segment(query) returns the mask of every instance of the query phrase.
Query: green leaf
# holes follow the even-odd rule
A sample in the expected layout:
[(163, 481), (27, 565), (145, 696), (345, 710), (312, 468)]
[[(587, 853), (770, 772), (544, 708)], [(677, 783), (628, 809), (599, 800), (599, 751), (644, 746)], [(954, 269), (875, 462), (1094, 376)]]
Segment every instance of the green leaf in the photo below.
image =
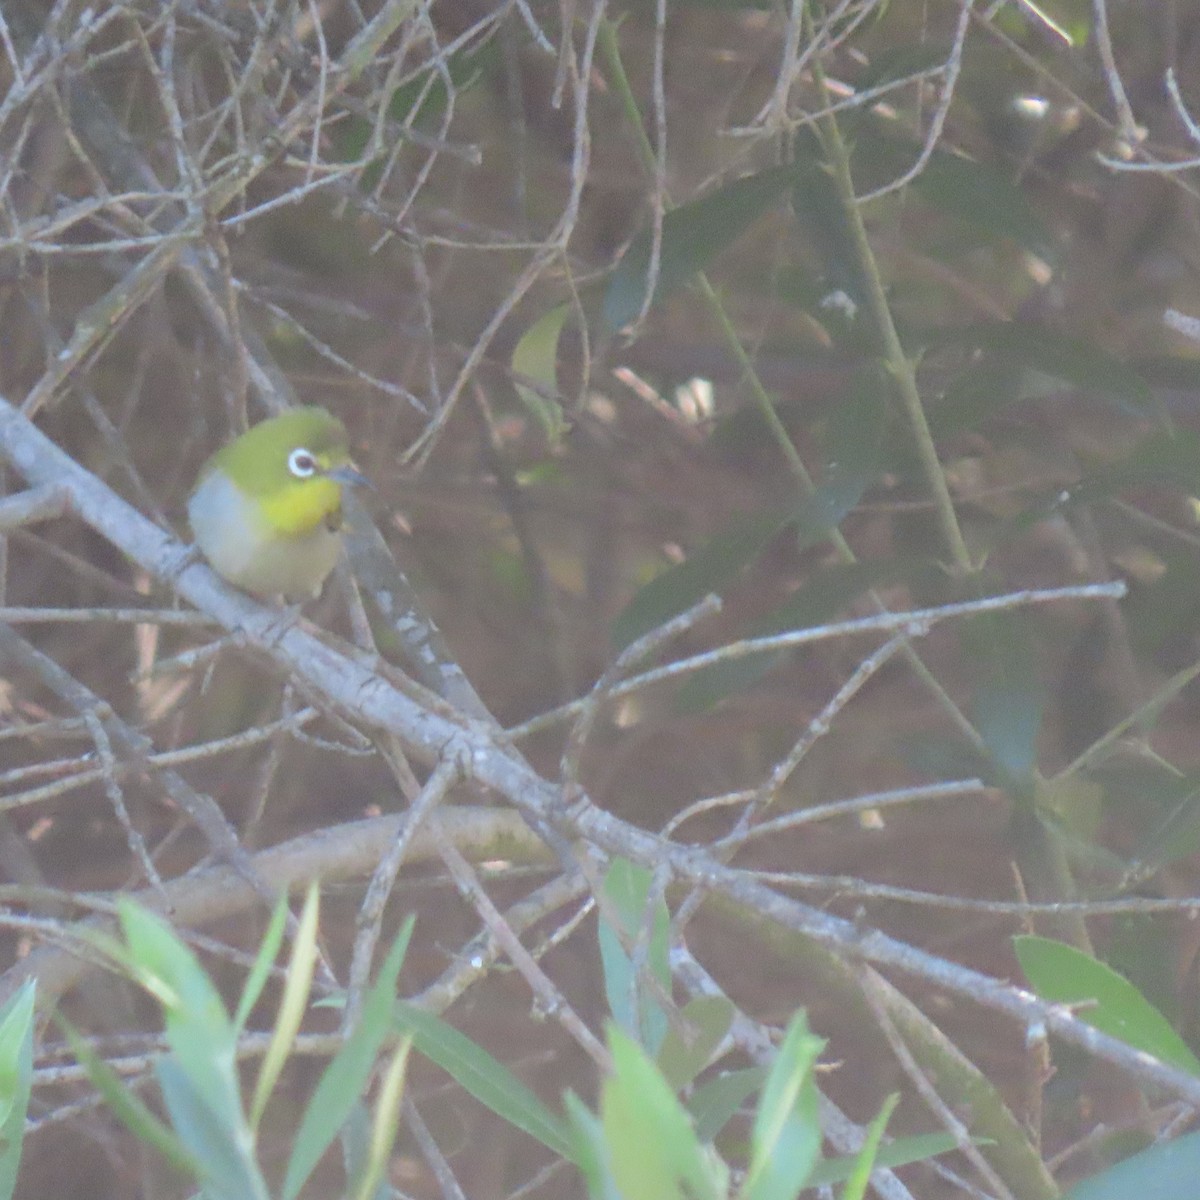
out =
[[(557, 352), (560, 335), (571, 307), (564, 303), (547, 311), (522, 335), (513, 352), (511, 365), (515, 376), (514, 383), (518, 394), (527, 409), (537, 421), (551, 447), (557, 447), (568, 427), (561, 405), (553, 397), (557, 396)], [(523, 376), (540, 386), (536, 388), (520, 381)]]
[(651, 1198), (663, 1200), (720, 1200), (724, 1190), (716, 1159), (704, 1153), (687, 1114), (660, 1073), (639, 1045), (611, 1023), (607, 1037), (613, 1060), (613, 1072), (603, 1085), (600, 1106), (601, 1118), (613, 1179), (620, 1195), (629, 1198)]
[[(946, 1133), (936, 1133), (895, 1139), (885, 1145), (880, 1146), (874, 1160), (873, 1169), (894, 1169), (916, 1162), (924, 1161), (939, 1154), (952, 1152), (958, 1149), (958, 1143), (954, 1136)], [(849, 1179), (859, 1159), (855, 1156), (829, 1159), (818, 1164), (811, 1173), (807, 1185), (812, 1188), (829, 1185)]]
[(31, 1091), (33, 1051), (33, 1024), (36, 981), (29, 978), (0, 1010), (0, 1200), (9, 1200), (15, 1188), (23, 1144), (25, 1120)]
[(799, 133), (795, 149), (798, 165), (798, 172), (792, 194), (793, 211), (798, 223), (804, 230), (821, 261), (830, 290), (840, 290), (848, 296), (859, 312), (868, 304), (871, 288), (862, 268), (855, 236), (832, 177), (822, 159), (819, 143), (810, 130)]
[[(445, 111), (450, 87), (459, 100), (485, 77), (486, 72), (500, 63), (498, 46), (494, 39), (457, 50), (439, 59), (436, 65), (420, 72), (393, 91), (388, 101), (388, 115), (391, 120), (411, 126), (429, 125)], [(374, 127), (374, 119), (355, 117), (345, 123), (344, 132), (337, 133), (338, 126), (333, 126), (339, 155), (343, 161), (352, 161), (360, 157), (366, 149)], [(363, 185), (366, 190), (374, 186), (378, 174), (369, 170), (364, 173)]]
[(712, 1142), (733, 1116), (738, 1112), (749, 1097), (760, 1089), (767, 1076), (767, 1068), (758, 1066), (723, 1073), (695, 1088), (688, 1105), (696, 1126), (697, 1136), (705, 1143)]
[(819, 1160), (822, 1137), (819, 1116), (819, 1099), (813, 1069), (826, 1042), (809, 1032), (805, 1015), (801, 1010), (792, 1020), (763, 1087), (751, 1134), (751, 1157), (742, 1194), (745, 1200), (795, 1200)]
[(1072, 1188), (1063, 1200), (1128, 1200), (1132, 1197), (1146, 1197), (1155, 1200), (1193, 1200), (1196, 1194), (1196, 1182), (1200, 1175), (1200, 1133), (1193, 1132), (1168, 1142), (1152, 1146)]
[(268, 1102), (293, 1046), (306, 1010), (317, 957), (317, 942), (319, 907), (319, 886), (314, 880), (308, 888), (295, 936), (285, 979), (284, 991), (269, 1045), (261, 1063), (250, 1111), (251, 1129), (257, 1129)]
[(669, 1026), (656, 1061), (669, 1085), (678, 1092), (691, 1083), (708, 1064), (728, 1033), (734, 1016), (734, 1006), (725, 996), (696, 996), (685, 1005), (679, 1014), (679, 1024), (691, 1031), (690, 1041), (685, 1041), (675, 1025)]
[[(342, 1151), (344, 1173), (347, 1180), (364, 1179), (371, 1146), (370, 1141), (371, 1136), (370, 1115), (365, 1103), (357, 1102), (343, 1124), (339, 1140)], [(386, 1188), (381, 1184), (374, 1200), (388, 1200)]]
[(1075, 503), (1092, 501), (1116, 495), (1130, 488), (1147, 487), (1182, 490), (1191, 495), (1200, 494), (1200, 434), (1193, 430), (1181, 429), (1172, 431), (1159, 431), (1138, 442), (1129, 453), (1102, 468), (1090, 472), (1080, 484), (1070, 490), (1070, 500)]
[(569, 1157), (575, 1162), (586, 1183), (590, 1200), (625, 1200), (618, 1191), (612, 1173), (612, 1166), (603, 1128), (599, 1120), (574, 1093), (569, 1090), (564, 1095), (564, 1105), (570, 1124), (572, 1153)]
[(168, 1044), (180, 1070), (211, 1113), (224, 1120), (231, 1129), (241, 1122), (241, 1098), (236, 1066), (236, 1032), (213, 983), (190, 950), (164, 921), (124, 898), (118, 903), (118, 913), (139, 983), (158, 999), (164, 1011)]
[(367, 1152), (361, 1174), (352, 1178), (350, 1193), (352, 1200), (374, 1200), (389, 1193), (385, 1178), (387, 1168), (399, 1129), (400, 1111), (411, 1039), (403, 1038), (399, 1043), (381, 1077), (372, 1118)]
[[(773, 167), (722, 186), (696, 200), (678, 206), (664, 215), (659, 268), (653, 300), (656, 304), (691, 279), (780, 201), (796, 176), (792, 166)], [(651, 231), (646, 230), (635, 239), (611, 276), (601, 307), (605, 322), (613, 332), (625, 327), (639, 315), (645, 302), (652, 243)]]
[[(867, 562), (833, 565), (813, 572), (786, 603), (750, 625), (745, 637), (756, 638), (809, 628), (831, 621), (857, 598), (870, 589), (902, 581), (911, 581), (926, 574), (932, 565), (924, 560), (881, 559)], [(764, 651), (729, 659), (694, 672), (680, 687), (676, 696), (676, 709), (687, 714), (707, 711), (730, 695), (753, 686), (789, 653), (781, 651)]]
[(847, 1180), (847, 1185), (842, 1194), (841, 1200), (863, 1200), (870, 1180), (870, 1176), (876, 1165), (883, 1135), (889, 1120), (900, 1100), (900, 1093), (893, 1093), (886, 1098), (879, 1112), (868, 1127), (861, 1149), (855, 1159), (852, 1171)]
[(887, 423), (888, 388), (880, 371), (872, 364), (857, 371), (850, 395), (835, 409), (823, 442), (824, 471), (821, 484), (802, 502), (796, 518), (798, 549), (804, 549), (821, 541), (831, 533), (857, 504), (879, 473)]
[(1200, 1075), (1200, 1061), (1157, 1009), (1152, 1006), (1131, 983), (1106, 965), (1069, 945), (1041, 937), (1023, 935), (1014, 938), (1014, 945), (1020, 964), (1036, 993), (1048, 1002), (1076, 1006), (1079, 1019), (1099, 1030), (1180, 1069)]
[(1145, 877), (1164, 864), (1190, 855), (1200, 848), (1200, 832), (1197, 828), (1197, 800), (1200, 795), (1200, 773), (1178, 774), (1176, 769), (1159, 759), (1121, 755), (1088, 770), (1086, 777), (1102, 789), (1105, 811), (1128, 823), (1129, 828), (1138, 831), (1138, 842), (1127, 863), (1129, 871)]
[(204, 1179), (204, 1168), (179, 1139), (93, 1050), (59, 1013), (55, 1019), (71, 1047), (74, 1056), (87, 1073), (90, 1080), (113, 1113), (141, 1142), (155, 1150), (172, 1166), (190, 1179), (198, 1181)]
[(1019, 321), (1010, 321), (964, 326), (926, 336), (925, 341), (932, 346), (950, 345), (984, 350), (1000, 359), (1024, 370), (1023, 383), (1016, 398), (1042, 395), (1053, 389), (1047, 385), (1046, 379), (1073, 386), (1086, 394), (1108, 397), (1122, 411), (1140, 417), (1160, 416), (1159, 401), (1137, 369), (1108, 353), (1094, 343), (1064, 334), (1043, 325)]
[[(605, 879), (605, 896), (608, 903), (600, 918), (598, 933), (607, 999), (610, 1012), (623, 1030), (639, 1040), (649, 1053), (656, 1054), (662, 1045), (668, 1029), (668, 1018), (651, 993), (636, 976), (627, 946), (632, 946), (647, 916), (646, 910), (652, 882), (651, 872), (624, 859), (615, 859)], [(651, 915), (650, 942), (645, 960), (652, 977), (668, 995), (670, 991), (669, 946), (670, 916), (662, 897), (657, 895)]]
[(1045, 692), (1037, 673), (1029, 615), (1023, 612), (986, 613), (963, 624), (964, 638), (971, 656), (978, 662), (981, 679), (977, 687), (973, 707), (974, 722), (999, 773), (1001, 785), (1025, 793), (1031, 788), (1037, 749), (1037, 739), (1045, 707)]
[[(989, 237), (1009, 240), (1051, 265), (1057, 260), (1057, 243), (1029, 203), (1025, 193), (1008, 174), (989, 164), (976, 161), (955, 153), (935, 152), (911, 186), (926, 203), (974, 227)], [(915, 162), (921, 148), (914, 144), (909, 147), (910, 163)]]
[(174, 1129), (192, 1157), (200, 1164), (203, 1195), (209, 1200), (268, 1200), (269, 1194), (254, 1157), (252, 1135), (240, 1111), (216, 1111), (210, 1106), (207, 1096), (191, 1075), (173, 1055), (159, 1059), (155, 1066), (155, 1073)]
[(391, 1027), (397, 980), (416, 919), (409, 916), (394, 941), (376, 981), (366, 994), (357, 1026), (324, 1072), (309, 1102), (296, 1135), (285, 1175), (282, 1193), (283, 1200), (293, 1200), (359, 1101), (379, 1051)]
[(559, 1155), (571, 1158), (572, 1142), (567, 1129), (518, 1078), (485, 1050), (436, 1016), (401, 1001), (394, 1008), (394, 1023), (398, 1031), (412, 1036), (415, 1047), (425, 1056), (444, 1070), (469, 1093), (491, 1110)]
[(261, 994), (281, 945), (286, 928), (289, 912), (286, 893), (280, 895), (252, 966), (246, 980), (234, 1019), (235, 1030), (240, 1034)]
[(617, 648), (623, 648), (695, 604), (712, 592), (719, 593), (730, 585), (778, 533), (795, 519), (795, 511), (754, 515), (736, 522), (727, 530), (692, 552), (685, 561), (662, 572), (639, 590), (613, 623), (612, 639)]

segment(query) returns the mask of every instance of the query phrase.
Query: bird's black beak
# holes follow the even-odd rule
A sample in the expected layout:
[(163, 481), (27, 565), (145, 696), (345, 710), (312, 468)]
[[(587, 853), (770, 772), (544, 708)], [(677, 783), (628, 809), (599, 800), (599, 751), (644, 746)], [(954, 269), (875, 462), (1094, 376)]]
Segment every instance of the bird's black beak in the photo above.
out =
[(369, 479), (350, 463), (326, 472), (327, 477), (349, 486), (364, 487), (371, 491), (375, 490)]

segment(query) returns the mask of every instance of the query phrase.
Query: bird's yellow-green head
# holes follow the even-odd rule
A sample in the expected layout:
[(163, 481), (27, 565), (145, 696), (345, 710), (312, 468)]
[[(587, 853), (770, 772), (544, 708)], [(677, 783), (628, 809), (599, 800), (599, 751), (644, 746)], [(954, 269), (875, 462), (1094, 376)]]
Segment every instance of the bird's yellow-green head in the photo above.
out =
[(294, 601), (316, 594), (335, 564), (339, 550), (343, 485), (366, 482), (351, 462), (347, 433), (341, 422), (320, 407), (304, 407), (261, 422), (217, 452), (204, 465), (188, 506), (189, 520), (199, 548), (217, 572), (235, 585), (261, 596), (281, 594)]

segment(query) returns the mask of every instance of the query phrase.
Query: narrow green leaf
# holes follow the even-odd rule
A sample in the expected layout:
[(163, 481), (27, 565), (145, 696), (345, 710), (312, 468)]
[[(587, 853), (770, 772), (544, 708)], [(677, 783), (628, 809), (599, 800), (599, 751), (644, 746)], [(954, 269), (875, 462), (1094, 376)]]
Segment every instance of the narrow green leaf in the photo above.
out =
[(285, 980), (284, 991), (269, 1045), (261, 1063), (250, 1112), (250, 1128), (257, 1129), (269, 1099), (293, 1046), (306, 1010), (316, 961), (319, 905), (319, 884), (314, 880), (309, 886), (298, 924)]
[(690, 1040), (686, 1042), (675, 1025), (669, 1027), (656, 1061), (668, 1083), (677, 1093), (692, 1082), (699, 1073), (705, 1068), (729, 1031), (734, 1015), (734, 1006), (725, 996), (696, 996), (685, 1005), (679, 1014), (679, 1024), (692, 1032)]
[(174, 1056), (165, 1056), (155, 1064), (155, 1073), (174, 1129), (192, 1157), (200, 1164), (203, 1195), (211, 1200), (269, 1200), (269, 1194), (254, 1157), (253, 1137), (240, 1112), (214, 1111), (202, 1089)]
[(826, 1042), (809, 1032), (805, 1015), (802, 1011), (793, 1018), (770, 1070), (760, 1098), (751, 1136), (751, 1157), (743, 1192), (744, 1200), (795, 1200), (819, 1159), (822, 1137), (819, 1118), (819, 1098), (812, 1070)]
[(0, 1200), (10, 1200), (15, 1188), (23, 1146), (26, 1114), (32, 1086), (33, 1026), (36, 980), (28, 979), (0, 1010)]
[[(568, 427), (561, 406), (554, 397), (558, 395), (557, 374), (557, 354), (560, 335), (571, 307), (564, 303), (551, 309), (540, 317), (520, 338), (513, 352), (511, 364), (515, 376), (514, 383), (518, 394), (527, 409), (538, 422), (549, 445), (557, 448)], [(523, 382), (521, 376), (540, 386), (533, 387)]]
[(805, 130), (798, 135), (795, 151), (799, 168), (792, 194), (792, 203), (795, 216), (820, 258), (830, 290), (839, 290), (849, 297), (857, 311), (862, 311), (869, 302), (870, 284), (863, 272), (855, 236), (831, 174), (823, 162), (819, 144), (811, 131)]
[(219, 994), (193, 953), (164, 921), (128, 900), (119, 901), (118, 914), (140, 983), (158, 998), (164, 1009), (167, 1040), (179, 1069), (184, 1072), (210, 1112), (225, 1120), (231, 1129), (241, 1122), (241, 1099), (236, 1067), (236, 1033)]
[(568, 1116), (572, 1148), (571, 1158), (576, 1164), (587, 1186), (590, 1200), (626, 1200), (618, 1191), (612, 1173), (612, 1167), (603, 1128), (599, 1120), (574, 1093), (568, 1090), (564, 1095), (564, 1107)]
[[(351, 1181), (359, 1179), (363, 1176), (369, 1151), (371, 1130), (370, 1115), (365, 1103), (360, 1101), (353, 1106), (350, 1113), (344, 1122), (339, 1140), (342, 1151), (344, 1172), (346, 1179)], [(383, 1186), (374, 1200), (389, 1200)]]
[(286, 1170), (282, 1192), (283, 1200), (294, 1199), (360, 1099), (385, 1036), (373, 1030), (367, 1031), (360, 1025), (328, 1065), (312, 1095), (296, 1135)]
[(900, 1100), (900, 1093), (893, 1093), (886, 1098), (879, 1112), (868, 1127), (864, 1140), (840, 1200), (864, 1200), (871, 1173), (875, 1168), (882, 1138), (888, 1122)]
[(685, 561), (662, 572), (640, 589), (613, 623), (611, 639), (618, 648), (623, 648), (695, 604), (710, 593), (719, 593), (729, 587), (741, 572), (760, 555), (770, 541), (795, 519), (795, 511), (752, 515), (734, 522), (731, 527), (691, 553)]
[(712, 1142), (729, 1121), (738, 1113), (749, 1097), (761, 1088), (767, 1076), (767, 1068), (755, 1067), (725, 1072), (697, 1086), (687, 1104), (695, 1122), (697, 1135), (703, 1143)]
[(987, 613), (962, 625), (963, 636), (970, 653), (979, 664), (979, 679), (973, 703), (974, 722), (999, 774), (999, 782), (1011, 790), (1029, 788), (1037, 756), (1037, 740), (1045, 707), (1045, 690), (1038, 675), (1029, 614), (1024, 612)]
[(1035, 992), (1048, 1002), (1076, 1006), (1079, 1019), (1099, 1030), (1180, 1069), (1200, 1075), (1200, 1061), (1166, 1019), (1129, 981), (1106, 965), (1067, 944), (1031, 935), (1014, 937), (1014, 946), (1022, 968)]
[(801, 549), (817, 543), (829, 535), (855, 506), (879, 474), (887, 424), (888, 386), (879, 368), (870, 364), (856, 372), (850, 394), (833, 412), (822, 444), (823, 478), (816, 490), (802, 502), (796, 520), (798, 544)]
[[(976, 228), (990, 238), (1007, 239), (1051, 265), (1057, 260), (1057, 243), (1031, 206), (1025, 193), (1011, 177), (994, 166), (949, 151), (935, 153), (913, 183), (913, 188), (926, 203)], [(921, 147), (912, 145), (908, 162), (915, 162)]]
[[(630, 1036), (637, 1038), (650, 1054), (657, 1054), (668, 1029), (668, 1017), (649, 990), (635, 977), (629, 950), (644, 923), (652, 879), (650, 872), (621, 858), (613, 861), (605, 881), (605, 896), (609, 902), (607, 915), (602, 914), (599, 924), (599, 939), (607, 1000), (611, 1014)], [(646, 961), (651, 974), (665, 993), (670, 991), (669, 946), (669, 913), (660, 895), (655, 899)], [(615, 915), (619, 926), (610, 923), (608, 915)]]
[(1121, 410), (1140, 417), (1160, 416), (1159, 402), (1143, 377), (1135, 367), (1115, 357), (1096, 344), (1032, 322), (1010, 321), (958, 327), (926, 337), (927, 344), (977, 348), (1022, 368), (1027, 372), (1018, 397), (1037, 396), (1052, 390), (1037, 375), (1076, 387), (1086, 394), (1108, 397)]
[(363, 1174), (351, 1188), (352, 1200), (374, 1200), (384, 1182), (385, 1174), (398, 1131), (399, 1119), (407, 1061), (412, 1042), (410, 1038), (401, 1038), (380, 1081), (371, 1127)]
[[(691, 279), (777, 203), (790, 187), (796, 172), (788, 166), (770, 168), (719, 187), (696, 200), (680, 205), (666, 214), (663, 222), (659, 269), (653, 300), (656, 304)], [(635, 239), (613, 273), (602, 303), (603, 318), (611, 331), (617, 331), (633, 321), (641, 311), (645, 301), (652, 242), (649, 229)]]
[(400, 1001), (394, 1008), (395, 1027), (398, 1031), (411, 1036), (418, 1051), (443, 1069), (469, 1093), (491, 1110), (559, 1155), (571, 1157), (571, 1138), (562, 1121), (553, 1115), (528, 1087), (488, 1052), (436, 1016)]
[(283, 1200), (293, 1200), (359, 1101), (377, 1055), (390, 1030), (397, 981), (415, 922), (411, 916), (405, 922), (390, 948), (378, 978), (366, 994), (357, 1026), (325, 1070), (308, 1104), (296, 1135), (285, 1174), (282, 1194)]
[(56, 1015), (55, 1020), (71, 1047), (74, 1055), (109, 1108), (137, 1139), (159, 1153), (172, 1166), (190, 1179), (201, 1181), (204, 1177), (204, 1168), (182, 1142), (90, 1047), (71, 1025), (60, 1015)]
[[(880, 1147), (874, 1161), (874, 1169), (892, 1169), (927, 1160), (939, 1154), (952, 1152), (958, 1149), (958, 1144), (954, 1136), (946, 1133), (936, 1133), (896, 1139)], [(857, 1156), (828, 1159), (818, 1164), (811, 1173), (807, 1182), (810, 1188), (830, 1185), (849, 1179), (858, 1161)]]
[(0, 1128), (8, 1124), (13, 1112), (24, 1103), (22, 1095), (30, 1086), (31, 1058), (26, 1062), (27, 1053), (31, 1054), (33, 1017), (36, 981), (29, 978), (0, 1010)]
[[(933, 566), (928, 561), (913, 559), (881, 559), (868, 562), (840, 564), (818, 570), (782, 605), (751, 624), (745, 636), (749, 638), (764, 637), (793, 630), (810, 628), (833, 620), (855, 600), (870, 589), (902, 581), (914, 582), (925, 576)], [(730, 659), (693, 673), (678, 689), (675, 703), (678, 711), (689, 714), (708, 711), (730, 695), (749, 689), (788, 656), (786, 652), (765, 651)]]
[(234, 1028), (239, 1035), (243, 1030), (250, 1014), (261, 995), (282, 942), (289, 912), (286, 893), (279, 897), (250, 971), (247, 976), (234, 1019)]

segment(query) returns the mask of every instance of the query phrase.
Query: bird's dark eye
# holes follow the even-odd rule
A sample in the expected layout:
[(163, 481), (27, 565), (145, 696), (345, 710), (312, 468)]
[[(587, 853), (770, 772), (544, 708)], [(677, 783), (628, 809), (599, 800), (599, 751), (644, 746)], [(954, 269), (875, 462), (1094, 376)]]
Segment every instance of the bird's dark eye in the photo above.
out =
[(297, 478), (305, 478), (310, 477), (316, 473), (318, 469), (317, 461), (311, 452), (303, 448), (298, 448), (291, 451), (287, 461), (289, 472)]

